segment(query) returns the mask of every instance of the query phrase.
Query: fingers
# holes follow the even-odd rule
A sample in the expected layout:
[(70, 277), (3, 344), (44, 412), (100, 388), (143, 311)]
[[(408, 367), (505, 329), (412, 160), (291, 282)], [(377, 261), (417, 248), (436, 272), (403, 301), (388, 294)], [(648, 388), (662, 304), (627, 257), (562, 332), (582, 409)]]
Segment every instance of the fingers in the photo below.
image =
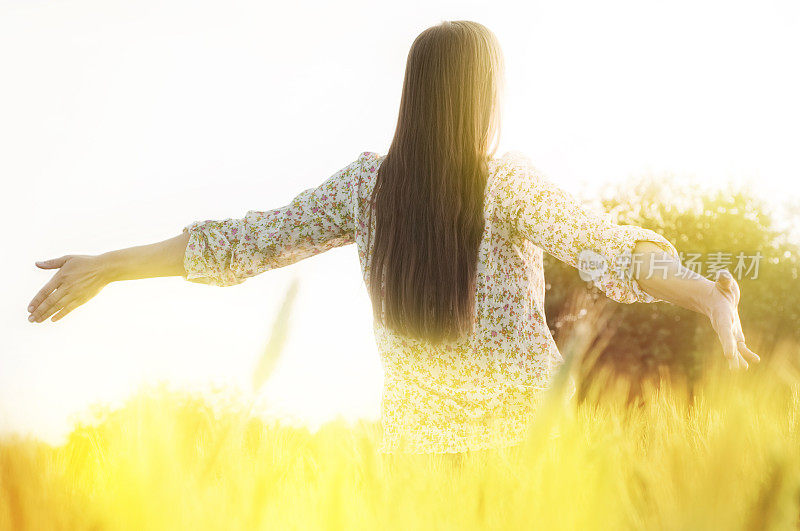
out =
[(745, 369), (749, 368), (748, 360), (754, 363), (760, 362), (760, 357), (747, 347), (740, 329), (734, 326), (722, 328), (717, 332), (723, 348), (723, 352), (728, 362), (729, 369), (734, 370)]
[(725, 289), (731, 289), (733, 285), (734, 280), (730, 272), (724, 269), (719, 271), (718, 271), (716, 280), (717, 284), (721, 287)]
[(723, 269), (717, 272), (715, 283), (717, 289), (729, 299), (730, 307), (716, 315), (712, 319), (712, 325), (717, 333), (722, 344), (725, 357), (731, 370), (749, 369), (748, 361), (756, 363), (760, 361), (759, 357), (746, 346), (737, 309), (740, 293), (738, 285), (729, 271)]
[(62, 279), (57, 272), (50, 281), (46, 283), (44, 287), (40, 290), (30, 302), (28, 308), (29, 313), (33, 313), (46, 298), (51, 295), (51, 293), (59, 287)]
[(31, 314), (28, 319), (30, 322), (41, 322), (50, 315), (49, 311), (52, 308), (56, 307), (59, 302), (67, 293), (66, 289), (61, 288), (55, 290), (42, 301)]
[(738, 347), (737, 350), (736, 357), (737, 365), (734, 370), (743, 369), (747, 370), (749, 367), (748, 363), (746, 361), (738, 350)]
[(728, 362), (729, 368), (737, 368), (738, 364), (736, 346), (736, 341), (733, 332), (732, 327), (724, 327), (717, 332), (722, 345), (724, 355)]
[[(46, 283), (43, 287), (34, 297), (30, 302), (28, 306), (28, 312), (32, 314), (36, 313), (36, 315), (29, 316), (29, 320), (34, 322), (43, 310), (39, 307), (42, 303), (52, 296), (53, 292), (61, 285), (62, 278), (57, 272), (50, 281)], [(63, 266), (70, 257), (70, 255), (66, 255), (58, 258), (36, 262), (37, 266), (43, 269), (57, 269)]]
[(738, 351), (746, 358), (750, 360), (751, 362), (756, 363), (760, 362), (760, 357), (755, 353), (747, 347), (744, 341), (740, 341), (737, 346)]
[(46, 311), (44, 311), (38, 321), (38, 322), (42, 322), (46, 320), (58, 311), (64, 308), (72, 302), (76, 298), (71, 295), (65, 295), (54, 304), (49, 307)]
[(760, 362), (760, 357), (746, 346), (746, 341), (741, 327), (741, 323), (737, 313), (734, 327), (735, 333), (734, 333), (737, 343), (737, 351), (742, 355), (744, 359), (748, 360), (754, 363)]
[(724, 355), (728, 362), (728, 366), (730, 370), (748, 369), (748, 364), (738, 349), (738, 345), (733, 326), (731, 325), (722, 328), (718, 330), (718, 335), (722, 345)]
[(61, 319), (72, 311), (80, 305), (80, 301), (74, 300), (68, 304), (61, 309), (54, 317), (53, 315), (52, 321), (55, 322)]
[(42, 261), (37, 261), (36, 264), (39, 267), (43, 269), (56, 269), (62, 267), (69, 258), (69, 254), (61, 257)]
[(724, 269), (719, 271), (718, 271), (715, 283), (720, 291), (728, 295), (732, 298), (734, 304), (737, 305), (739, 301), (739, 290), (738, 285), (732, 275), (728, 270)]
[(745, 343), (737, 343), (734, 338), (734, 336), (731, 332), (730, 339), (723, 343), (724, 354), (728, 361), (728, 365), (730, 370), (748, 369), (749, 365), (745, 359), (743, 353), (740, 348)]

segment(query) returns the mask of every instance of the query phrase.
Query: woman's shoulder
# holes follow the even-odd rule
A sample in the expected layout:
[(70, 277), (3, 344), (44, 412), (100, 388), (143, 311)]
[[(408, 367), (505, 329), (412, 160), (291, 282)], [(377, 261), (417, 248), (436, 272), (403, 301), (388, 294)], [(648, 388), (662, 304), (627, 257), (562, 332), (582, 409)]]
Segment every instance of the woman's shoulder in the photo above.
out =
[(490, 159), (490, 164), (496, 169), (502, 169), (508, 171), (521, 168), (527, 168), (535, 171), (535, 167), (530, 157), (522, 151), (514, 150), (510, 150), (499, 156)]
[(386, 156), (385, 154), (381, 154), (377, 152), (367, 151), (362, 151), (359, 155), (357, 160), (367, 165), (371, 164), (378, 164), (383, 161)]
[(355, 196), (361, 201), (370, 196), (375, 185), (377, 174), (377, 170), (386, 156), (377, 152), (367, 151), (363, 151), (358, 156), (352, 167), (355, 169), (351, 178), (351, 183), (354, 189)]
[[(489, 167), (491, 175), (514, 176), (527, 175), (531, 176), (536, 175), (541, 175), (541, 173), (527, 154), (518, 150), (509, 150), (498, 156), (489, 157)], [(370, 151), (363, 151), (358, 155), (357, 162), (361, 168), (369, 173), (375, 172), (380, 165), (386, 158), (386, 154)]]
[[(509, 150), (498, 156), (489, 157), (489, 165), (495, 168), (511, 168), (524, 166), (530, 168), (535, 168), (531, 158), (523, 152), (518, 150)], [(370, 151), (362, 151), (358, 157), (358, 161), (368, 164), (373, 163), (380, 163), (386, 158), (386, 154)]]
[(348, 174), (353, 181), (360, 186), (373, 180), (378, 168), (385, 157), (377, 152), (363, 151), (357, 157), (348, 167)]
[(502, 155), (491, 159), (489, 167), (490, 179), (490, 188), (498, 194), (509, 194), (516, 189), (525, 186), (530, 186), (543, 179), (543, 175), (535, 165), (530, 157), (521, 151), (513, 150), (506, 152)]

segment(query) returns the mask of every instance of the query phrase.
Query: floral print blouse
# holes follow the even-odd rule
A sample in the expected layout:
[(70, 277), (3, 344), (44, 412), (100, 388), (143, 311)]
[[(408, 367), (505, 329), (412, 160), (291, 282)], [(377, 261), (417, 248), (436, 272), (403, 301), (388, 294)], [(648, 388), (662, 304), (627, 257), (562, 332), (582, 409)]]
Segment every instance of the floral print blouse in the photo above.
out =
[[(475, 299), (475, 324), (473, 332), (457, 342), (436, 346), (400, 335), (376, 323), (373, 327), (385, 374), (381, 403), (382, 453), (442, 453), (510, 446), (522, 441), (537, 404), (563, 360), (555, 344), (545, 320), (543, 258), (544, 251), (573, 266), (585, 269), (580, 261), (587, 251), (611, 266), (597, 269), (589, 279), (611, 299), (623, 303), (658, 301), (641, 289), (624, 266), (637, 240), (649, 240), (677, 258), (679, 253), (667, 239), (652, 230), (612, 223), (609, 216), (591, 211), (545, 177), (525, 156), (515, 151), (490, 160), (485, 196), (485, 230), (479, 249)], [(333, 174), (318, 187), (306, 189), (283, 207), (262, 211), (248, 211), (242, 219), (196, 221), (182, 229), (190, 234), (184, 261), (186, 280), (220, 286), (234, 285), (262, 272), (287, 265), (338, 246), (355, 243), (365, 284), (368, 288), (371, 251), (367, 246), (368, 200), (384, 155), (364, 151), (350, 164)]]

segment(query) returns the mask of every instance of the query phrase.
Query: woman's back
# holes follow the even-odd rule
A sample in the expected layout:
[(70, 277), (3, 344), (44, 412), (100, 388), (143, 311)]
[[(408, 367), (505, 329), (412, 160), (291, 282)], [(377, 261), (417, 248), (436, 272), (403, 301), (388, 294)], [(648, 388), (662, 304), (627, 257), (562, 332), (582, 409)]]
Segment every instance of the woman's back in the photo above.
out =
[[(585, 209), (577, 200), (542, 176), (524, 155), (512, 152), (490, 161), (484, 199), (484, 233), (478, 250), (473, 331), (455, 342), (435, 344), (401, 335), (375, 321), (374, 331), (384, 370), (384, 388), (381, 407), (384, 436), (381, 452), (454, 452), (511, 445), (521, 441), (540, 397), (562, 360), (547, 326), (544, 311), (543, 255), (545, 251), (574, 266), (587, 250), (608, 264), (591, 280), (611, 298), (620, 302), (652, 302), (657, 300), (641, 290), (624, 268), (614, 268), (619, 259), (629, 255), (636, 241), (649, 240), (676, 256), (677, 250), (659, 234), (642, 227), (615, 225), (607, 217)], [(281, 267), (340, 245), (355, 243), (367, 289), (372, 252), (368, 229), (370, 197), (379, 167), (385, 157), (365, 151), (354, 161), (334, 174), (320, 186), (303, 191), (285, 207), (267, 211), (249, 211), (243, 219), (196, 222), (184, 228), (191, 234), (184, 263), (187, 280), (229, 286), (269, 269)]]
[[(518, 237), (496, 198), (498, 173), (510, 171), (509, 157), (490, 161), (484, 205), (485, 228), (479, 249), (475, 291), (474, 331), (456, 342), (433, 345), (427, 341), (405, 337), (376, 322), (373, 328), (384, 370), (384, 390), (381, 404), (384, 436), (382, 451), (452, 452), (511, 444), (518, 441), (524, 430), (536, 393), (547, 386), (553, 371), (562, 361), (544, 320), (544, 282), (541, 250), (529, 241)], [(385, 157), (372, 153), (363, 153), (363, 176), (357, 180), (355, 214), (358, 220), (355, 238), (365, 282), (369, 290), (369, 270), (372, 253), (368, 246), (369, 199), (379, 166)]]
[[(547, 386), (553, 372), (563, 360), (557, 350), (544, 319), (544, 281), (541, 250), (528, 240), (519, 238), (502, 211), (496, 197), (498, 172), (509, 171), (507, 160), (493, 159), (490, 164), (484, 203), (485, 228), (479, 249), (475, 291), (475, 316), (473, 332), (457, 342), (441, 345), (404, 337), (379, 324), (375, 323), (375, 336), (384, 369), (384, 389), (381, 406), (384, 438), (381, 451), (453, 452), (503, 446), (518, 442), (523, 435), (538, 393)], [(362, 270), (367, 283), (370, 256), (365, 235), (361, 233), (356, 236)], [(368, 153), (366, 159), (376, 161), (366, 167), (369, 176), (384, 158)], [(366, 179), (364, 192), (368, 194), (373, 179)], [(358, 210), (357, 215), (369, 215), (364, 211)]]

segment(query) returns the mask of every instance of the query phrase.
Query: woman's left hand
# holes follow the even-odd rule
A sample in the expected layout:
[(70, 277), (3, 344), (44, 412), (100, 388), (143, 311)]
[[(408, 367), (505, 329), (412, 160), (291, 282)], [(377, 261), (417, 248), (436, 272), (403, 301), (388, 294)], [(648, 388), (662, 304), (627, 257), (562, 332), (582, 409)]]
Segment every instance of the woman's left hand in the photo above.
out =
[(735, 370), (749, 368), (747, 361), (755, 363), (760, 362), (760, 357), (747, 347), (741, 325), (738, 312), (738, 305), (740, 297), (740, 290), (737, 282), (727, 270), (721, 270), (708, 295), (708, 309), (706, 313), (710, 320), (712, 326), (718, 335), (730, 369)]

